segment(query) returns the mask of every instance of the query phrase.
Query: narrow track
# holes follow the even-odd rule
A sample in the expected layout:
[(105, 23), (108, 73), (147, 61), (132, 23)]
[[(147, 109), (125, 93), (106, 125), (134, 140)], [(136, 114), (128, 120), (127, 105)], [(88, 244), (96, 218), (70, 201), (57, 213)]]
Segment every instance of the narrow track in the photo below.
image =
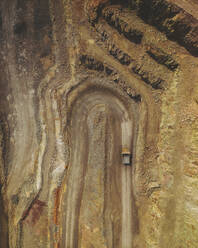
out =
[(88, 91), (76, 101), (72, 109), (71, 119), (70, 124), (72, 145), (70, 169), (68, 175), (68, 182), (67, 191), (65, 195), (66, 210), (65, 225), (62, 233), (66, 233), (63, 247), (94, 247), (119, 247), (132, 248), (132, 224), (133, 220), (132, 211), (133, 202), (132, 195), (132, 167), (123, 165), (121, 158), (122, 147), (127, 145), (132, 149), (131, 145), (133, 125), (133, 118), (132, 111), (128, 109), (118, 98), (109, 92), (97, 90), (90, 92)]

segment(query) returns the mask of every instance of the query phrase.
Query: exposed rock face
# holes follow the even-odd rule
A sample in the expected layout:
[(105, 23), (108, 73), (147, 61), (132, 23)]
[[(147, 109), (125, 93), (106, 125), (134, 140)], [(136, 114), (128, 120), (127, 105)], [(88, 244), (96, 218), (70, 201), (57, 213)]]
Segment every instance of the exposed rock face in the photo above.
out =
[(64, 248), (114, 248), (197, 248), (198, 238), (198, 96), (198, 58), (198, 9), (196, 1), (148, 0), (115, 1), (101, 0), (41, 0), (16, 0), (10, 1), (2, 0), (0, 4), (0, 122), (0, 244), (5, 248), (49, 247)]

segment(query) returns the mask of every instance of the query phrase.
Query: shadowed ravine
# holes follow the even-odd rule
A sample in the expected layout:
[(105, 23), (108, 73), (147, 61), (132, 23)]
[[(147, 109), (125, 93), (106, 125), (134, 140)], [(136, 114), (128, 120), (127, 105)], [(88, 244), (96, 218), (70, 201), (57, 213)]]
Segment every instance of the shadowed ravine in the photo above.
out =
[[(129, 114), (129, 110), (124, 105), (118, 98), (107, 92), (94, 91), (96, 92), (87, 93), (82, 97), (76, 101), (72, 109), (71, 120), (70, 124), (71, 128), (72, 151), (71, 152), (71, 166), (67, 176), (68, 186), (65, 196), (66, 216), (63, 231), (66, 234), (63, 247), (99, 247), (119, 247), (132, 248), (132, 224), (133, 220), (132, 211), (133, 202), (132, 197), (132, 166), (127, 166), (122, 164), (121, 153), (123, 146), (132, 149), (132, 144), (133, 116)], [(133, 109), (130, 109), (131, 114)]]
[(8, 242), (8, 217), (6, 216), (3, 204), (2, 196), (0, 194), (0, 247), (7, 248), (9, 247)]

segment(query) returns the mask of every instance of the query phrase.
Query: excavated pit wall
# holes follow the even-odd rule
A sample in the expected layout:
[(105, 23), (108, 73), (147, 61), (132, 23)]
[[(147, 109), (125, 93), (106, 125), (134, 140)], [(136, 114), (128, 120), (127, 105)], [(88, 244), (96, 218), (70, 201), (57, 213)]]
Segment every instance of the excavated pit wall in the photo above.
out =
[[(5, 213), (0, 216), (1, 239), (5, 241), (4, 247), (16, 248), (35, 247), (84, 247), (161, 248), (196, 248), (198, 240), (197, 204), (198, 124), (198, 91), (196, 79), (198, 75), (197, 50), (197, 27), (196, 4), (189, 0), (185, 2), (163, 0), (119, 1), (98, 0), (94, 1), (83, 0), (33, 1), (14, 0), (10, 2), (2, 0), (0, 4), (0, 95), (0, 108), (2, 132), (1, 149), (1, 205)], [(119, 156), (122, 144), (117, 147), (116, 143), (122, 143), (119, 120), (120, 112), (118, 102), (122, 99), (136, 107), (129, 112), (136, 112), (135, 124), (135, 135), (132, 142), (133, 164), (125, 175), (120, 170), (124, 169)], [(86, 141), (83, 146), (78, 140), (78, 136)], [(128, 180), (128, 184), (121, 181), (121, 175)], [(132, 216), (127, 223), (126, 216)], [(97, 101), (96, 108), (91, 105)], [(89, 147), (87, 154), (84, 146)], [(106, 95), (106, 87), (110, 93)], [(130, 202), (133, 209), (128, 208)], [(83, 103), (87, 103), (84, 110)], [(119, 142), (114, 141), (116, 136)]]

